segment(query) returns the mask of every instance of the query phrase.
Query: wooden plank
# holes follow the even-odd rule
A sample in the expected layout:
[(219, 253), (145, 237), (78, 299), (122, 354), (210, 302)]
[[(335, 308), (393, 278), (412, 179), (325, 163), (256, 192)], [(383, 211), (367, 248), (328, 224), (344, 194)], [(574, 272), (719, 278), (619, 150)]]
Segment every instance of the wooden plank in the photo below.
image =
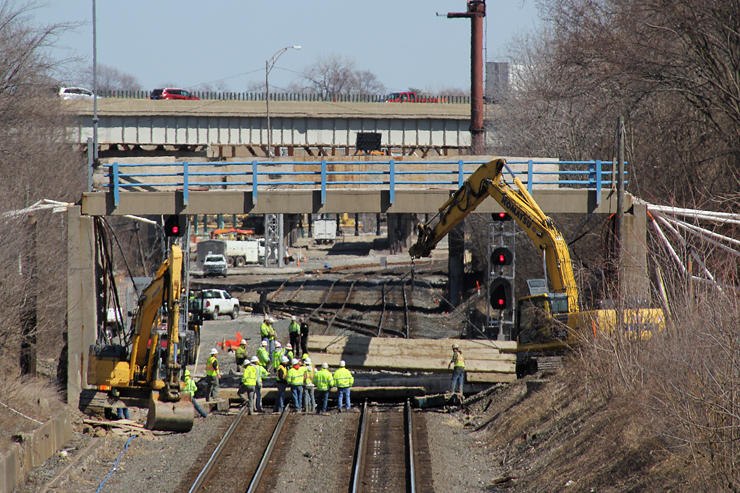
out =
[[(314, 363), (320, 365), (325, 361), (333, 368), (338, 367), (340, 360), (344, 359), (347, 367), (358, 369), (392, 370), (399, 371), (444, 371), (448, 370), (449, 359), (429, 357), (419, 358), (407, 358), (355, 355), (323, 354), (316, 357)], [(466, 368), (469, 371), (515, 373), (515, 360), (507, 361), (473, 360), (466, 360)]]
[(494, 373), (472, 372), (466, 372), (465, 377), (467, 382), (472, 383), (503, 383), (516, 381), (517, 377), (515, 373)]
[(512, 341), (459, 340), (447, 339), (412, 339), (390, 338), (373, 338), (361, 336), (340, 337), (332, 336), (309, 336), (308, 345), (309, 352), (315, 351), (328, 352), (356, 352), (360, 350), (371, 351), (381, 351), (385, 352), (396, 349), (405, 351), (418, 349), (423, 350), (433, 349), (451, 352), (451, 345), (457, 343), (463, 352), (481, 350), (495, 352), (501, 349), (516, 349), (516, 342)]

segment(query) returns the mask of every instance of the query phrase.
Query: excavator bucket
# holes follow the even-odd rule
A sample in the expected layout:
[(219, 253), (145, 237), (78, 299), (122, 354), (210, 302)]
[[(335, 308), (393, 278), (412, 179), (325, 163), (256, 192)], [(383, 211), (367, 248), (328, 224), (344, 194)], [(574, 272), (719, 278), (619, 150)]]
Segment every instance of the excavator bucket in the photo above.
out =
[(159, 392), (152, 392), (146, 424), (146, 428), (151, 430), (185, 432), (189, 432), (192, 429), (194, 421), (194, 408), (189, 396), (183, 396), (178, 402), (169, 402), (159, 401)]

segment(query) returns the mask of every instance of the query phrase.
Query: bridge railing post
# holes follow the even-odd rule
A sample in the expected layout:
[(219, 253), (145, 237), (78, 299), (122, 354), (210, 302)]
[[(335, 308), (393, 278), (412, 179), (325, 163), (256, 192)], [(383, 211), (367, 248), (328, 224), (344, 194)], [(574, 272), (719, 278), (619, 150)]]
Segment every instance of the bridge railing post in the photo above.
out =
[(183, 205), (188, 207), (189, 203), (189, 194), (188, 190), (189, 180), (189, 167), (188, 162), (183, 162)]
[(326, 205), (326, 181), (327, 175), (326, 164), (326, 160), (322, 159), (321, 164), (321, 205)]
[(117, 208), (120, 202), (119, 178), (119, 172), (118, 163), (114, 161), (113, 166), (113, 187), (114, 203)]
[(534, 178), (533, 180), (533, 160), (528, 160), (527, 179), (527, 186), (528, 192), (531, 196), (532, 193), (533, 185)]
[(258, 195), (258, 162), (253, 160), (252, 165), (252, 201), (253, 205), (257, 205)]
[(389, 172), (390, 177), (389, 178), (389, 186), (390, 200), (390, 204), (393, 204), (395, 199), (395, 161), (392, 159), (390, 159), (389, 164), (390, 167)]

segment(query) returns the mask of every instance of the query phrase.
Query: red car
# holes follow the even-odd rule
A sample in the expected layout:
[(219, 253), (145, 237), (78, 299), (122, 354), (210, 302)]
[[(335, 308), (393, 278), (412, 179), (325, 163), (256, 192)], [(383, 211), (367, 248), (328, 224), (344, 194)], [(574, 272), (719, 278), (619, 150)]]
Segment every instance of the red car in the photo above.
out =
[(154, 89), (150, 94), (150, 99), (154, 100), (158, 100), (162, 99), (167, 100), (199, 100), (201, 99), (193, 95), (190, 92), (183, 89), (169, 88), (160, 89)]

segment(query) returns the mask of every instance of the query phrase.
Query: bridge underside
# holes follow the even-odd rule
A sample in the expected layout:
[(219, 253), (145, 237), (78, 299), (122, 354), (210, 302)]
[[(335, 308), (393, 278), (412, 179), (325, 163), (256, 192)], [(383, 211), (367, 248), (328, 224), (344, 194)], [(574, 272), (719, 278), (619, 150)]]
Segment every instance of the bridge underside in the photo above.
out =
[[(434, 213), (449, 197), (452, 191), (445, 189), (411, 190), (396, 190), (393, 200), (388, 190), (359, 189), (328, 190), (322, 203), (322, 190), (274, 190), (260, 191), (255, 201), (251, 190), (227, 190), (189, 191), (187, 204), (182, 191), (129, 191), (120, 193), (117, 207), (112, 192), (91, 192), (83, 194), (81, 213), (88, 216), (196, 214), (263, 214), (344, 213)], [(533, 190), (533, 197), (545, 213), (610, 213), (616, 210), (616, 194), (609, 191), (602, 191), (601, 202), (597, 205), (596, 189), (561, 189)], [(477, 214), (503, 211), (494, 200), (482, 202), (476, 210)], [(626, 210), (631, 204), (631, 196), (627, 196)]]

